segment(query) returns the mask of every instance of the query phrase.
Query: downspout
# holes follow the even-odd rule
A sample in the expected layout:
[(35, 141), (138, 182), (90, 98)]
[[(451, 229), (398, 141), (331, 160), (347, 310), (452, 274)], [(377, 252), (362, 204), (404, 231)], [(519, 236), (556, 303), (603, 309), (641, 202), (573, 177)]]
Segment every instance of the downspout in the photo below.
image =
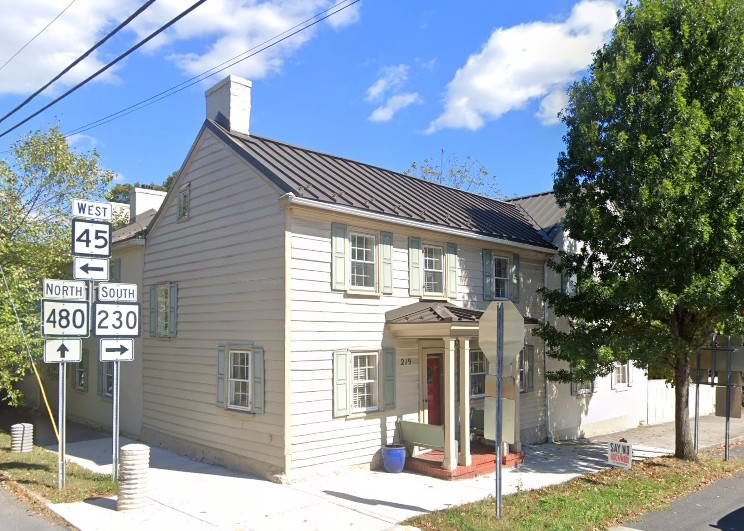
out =
[[(551, 408), (549, 387), (550, 383), (547, 376), (548, 372), (548, 344), (546, 340), (543, 340), (544, 344), (543, 349), (543, 368), (545, 391), (545, 401), (547, 430), (547, 443), (553, 443), (551, 416)], [(548, 306), (546, 301), (543, 301), (543, 323), (547, 325), (548, 319)], [(548, 263), (547, 260), (544, 264), (544, 271), (543, 286), (547, 288), (548, 270)]]

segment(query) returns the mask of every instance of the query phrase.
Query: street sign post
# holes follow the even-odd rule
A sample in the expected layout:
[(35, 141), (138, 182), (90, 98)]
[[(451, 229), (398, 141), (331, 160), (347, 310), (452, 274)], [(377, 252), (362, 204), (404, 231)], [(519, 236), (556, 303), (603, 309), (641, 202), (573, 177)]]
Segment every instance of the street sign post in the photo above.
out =
[(82, 358), (81, 339), (46, 339), (44, 346), (44, 362), (49, 363), (71, 363), (80, 362)]
[(42, 299), (42, 337), (76, 337), (80, 338), (89, 336), (88, 303), (83, 301), (63, 301)]
[(97, 302), (93, 304), (93, 335), (100, 337), (135, 338), (140, 336), (140, 303), (121, 303)]
[(109, 274), (109, 260), (105, 258), (73, 257), (73, 277), (77, 280), (104, 281), (108, 280)]
[(111, 256), (111, 248), (112, 228), (111, 223), (106, 222), (72, 219), (72, 253), (76, 256), (107, 258)]
[(133, 339), (101, 339), (100, 344), (99, 357), (102, 362), (112, 361), (116, 362), (121, 361), (133, 361)]

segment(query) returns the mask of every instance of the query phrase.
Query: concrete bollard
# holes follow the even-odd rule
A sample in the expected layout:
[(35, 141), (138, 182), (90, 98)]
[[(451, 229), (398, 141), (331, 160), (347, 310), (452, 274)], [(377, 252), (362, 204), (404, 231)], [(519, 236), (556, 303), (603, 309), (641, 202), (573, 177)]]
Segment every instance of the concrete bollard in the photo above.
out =
[(150, 448), (142, 444), (128, 444), (120, 448), (119, 473), (119, 486), (117, 506), (117, 510), (121, 511), (139, 509), (145, 506), (147, 499)]
[(33, 448), (33, 425), (29, 423), (19, 423), (11, 426), (11, 452), (31, 452)]

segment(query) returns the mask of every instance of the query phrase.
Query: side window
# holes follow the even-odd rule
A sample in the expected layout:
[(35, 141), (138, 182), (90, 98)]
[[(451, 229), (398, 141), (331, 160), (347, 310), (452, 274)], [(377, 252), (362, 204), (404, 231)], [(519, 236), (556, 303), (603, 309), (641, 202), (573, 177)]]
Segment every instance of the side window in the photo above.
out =
[(632, 378), (631, 365), (628, 361), (624, 363), (617, 363), (611, 375), (611, 388), (618, 390), (622, 390), (632, 385)]
[(385, 349), (381, 351), (360, 351), (338, 350), (333, 353), (333, 409), (334, 417), (349, 415), (353, 413), (365, 413), (383, 410), (390, 410), (395, 408), (395, 354), (393, 349)]
[(87, 348), (83, 348), (81, 354), (81, 361), (72, 365), (74, 368), (74, 374), (73, 385), (76, 390), (84, 392), (88, 392), (88, 369), (89, 351)]
[(518, 360), (518, 381), (520, 394), (534, 391), (535, 365), (534, 354), (535, 350), (533, 345), (525, 345), (525, 348), (519, 353)]
[(109, 259), (109, 282), (121, 282), (121, 259)]
[(98, 363), (98, 395), (110, 398), (113, 393), (113, 362), (103, 362), (99, 360)]
[(164, 282), (150, 286), (150, 337), (175, 337), (177, 329), (177, 284), (170, 282)]
[(218, 346), (216, 399), (217, 405), (229, 410), (256, 413), (265, 413), (264, 348), (254, 346), (248, 343), (226, 344)]
[(190, 184), (188, 184), (179, 189), (177, 200), (178, 198), (177, 211), (177, 219), (181, 220), (189, 218), (190, 214)]
[(485, 396), (485, 382), (487, 371), (487, 361), (482, 351), (476, 350), (470, 350), (470, 393), (472, 398), (477, 398)]

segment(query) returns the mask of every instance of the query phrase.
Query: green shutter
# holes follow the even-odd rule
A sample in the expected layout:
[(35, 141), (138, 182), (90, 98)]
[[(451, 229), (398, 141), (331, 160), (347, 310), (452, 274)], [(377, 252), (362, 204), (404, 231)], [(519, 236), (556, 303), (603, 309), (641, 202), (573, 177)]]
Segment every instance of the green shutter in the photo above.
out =
[(393, 293), (393, 234), (389, 232), (380, 232), (381, 248), (381, 293), (388, 295)]
[(418, 297), (421, 296), (422, 290), (422, 274), (421, 251), (421, 239), (417, 237), (409, 237), (408, 242), (409, 270), (409, 295)]
[(533, 345), (527, 345), (527, 374), (526, 391), (534, 391), (535, 369), (535, 349)]
[(386, 411), (395, 409), (396, 405), (396, 374), (395, 351), (394, 349), (383, 349), (383, 390), (384, 410)]
[[(88, 383), (90, 375), (89, 372), (89, 349), (83, 347), (81, 354), (81, 365), (84, 376), (83, 380), (82, 391), (87, 392), (88, 390)], [(76, 380), (73, 378), (73, 382)]]
[(483, 275), (483, 294), (484, 300), (493, 300), (494, 296), (493, 277), (494, 273), (493, 258), (493, 254), (491, 250), (487, 249), (482, 249)]
[(226, 345), (219, 345), (217, 353), (217, 364), (216, 397), (217, 406), (224, 407), (225, 395), (225, 370), (227, 365), (226, 356)]
[(337, 417), (349, 415), (351, 410), (349, 405), (351, 379), (349, 373), (349, 360), (350, 352), (347, 350), (338, 350), (333, 353), (333, 416)]
[(458, 295), (457, 257), (457, 245), (453, 243), (447, 243), (447, 293), (449, 298), (456, 299)]
[(150, 288), (149, 314), (150, 318), (149, 327), (149, 333), (151, 337), (157, 336), (157, 286), (153, 284)]
[(97, 364), (97, 394), (100, 396), (105, 396), (105, 383), (104, 362), (100, 360), (100, 354)]
[(511, 298), (513, 302), (519, 302), (520, 298), (521, 286), (520, 257), (518, 254), (514, 254), (512, 258), (512, 277)]
[(252, 395), (253, 399), (252, 410), (255, 413), (265, 413), (265, 386), (264, 351), (262, 347), (255, 347), (252, 351), (253, 363), (253, 368)]
[(177, 305), (178, 307), (177, 283), (170, 283), (169, 288), (169, 297), (168, 320), (168, 337), (176, 337), (177, 333)]
[(337, 290), (347, 290), (347, 274), (346, 270), (347, 262), (346, 252), (347, 240), (347, 232), (346, 225), (342, 224), (332, 223), (332, 278), (332, 289)]

